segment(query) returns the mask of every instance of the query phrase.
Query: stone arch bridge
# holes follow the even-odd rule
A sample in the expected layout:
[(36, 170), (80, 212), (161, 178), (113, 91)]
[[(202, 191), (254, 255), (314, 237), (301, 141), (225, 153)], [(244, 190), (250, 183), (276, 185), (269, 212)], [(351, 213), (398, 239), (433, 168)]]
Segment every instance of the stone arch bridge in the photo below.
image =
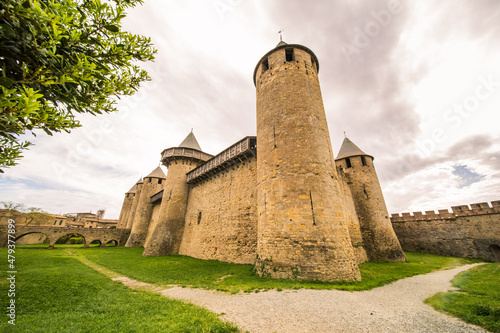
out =
[[(62, 227), (40, 226), (29, 226), (15, 225), (15, 241), (29, 234), (42, 234), (46, 236), (46, 240), (50, 244), (48, 248), (52, 248), (58, 239), (69, 234), (77, 234), (84, 237), (84, 247), (88, 247), (90, 243), (96, 240), (99, 241), (102, 247), (111, 242), (115, 242), (117, 247), (126, 243), (131, 230), (125, 229), (86, 228)], [(3, 224), (0, 228), (0, 247), (7, 247), (8, 241), (8, 226)]]

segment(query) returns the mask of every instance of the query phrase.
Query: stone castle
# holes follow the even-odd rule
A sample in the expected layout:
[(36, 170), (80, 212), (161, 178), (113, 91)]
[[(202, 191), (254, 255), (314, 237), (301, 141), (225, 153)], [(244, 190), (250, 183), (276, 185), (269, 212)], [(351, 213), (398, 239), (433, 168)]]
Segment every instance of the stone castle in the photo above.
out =
[(257, 100), (257, 137), (246, 137), (214, 156), (203, 152), (192, 131), (179, 146), (166, 149), (161, 153), (161, 162), (169, 169), (166, 176), (159, 167), (134, 185), (125, 196), (118, 227), (131, 230), (126, 247), (144, 247), (144, 256), (157, 256), (179, 254), (205, 259), (254, 264), (258, 274), (278, 278), (318, 279), (323, 281), (346, 280), (361, 280), (358, 264), (367, 261), (407, 261), (392, 226), (371, 156), (365, 153), (346, 137), (338, 155), (334, 158), (318, 77), (319, 63), (315, 54), (306, 46), (281, 42), (258, 61), (253, 75)]

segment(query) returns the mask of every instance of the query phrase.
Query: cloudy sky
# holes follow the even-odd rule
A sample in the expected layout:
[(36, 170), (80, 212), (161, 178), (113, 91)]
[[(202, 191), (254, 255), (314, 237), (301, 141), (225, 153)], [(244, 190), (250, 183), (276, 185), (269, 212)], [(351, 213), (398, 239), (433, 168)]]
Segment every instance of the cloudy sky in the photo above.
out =
[(344, 133), (365, 152), (375, 157), (375, 163), (390, 213), (448, 208), (452, 206), (500, 199), (500, 23), (500, 3), (496, 0), (399, 1), (347, 0), (343, 1), (185, 0), (145, 0), (144, 6), (130, 10), (124, 28), (134, 33), (150, 36), (158, 52), (155, 62), (143, 65), (153, 77), (136, 95), (121, 99), (119, 106), (120, 112), (96, 117), (80, 117), (83, 126), (69, 134), (63, 133), (50, 137), (40, 134), (17, 166), (7, 169), (0, 177), (0, 201), (14, 201), (41, 208), (53, 214), (106, 209), (106, 218), (118, 218), (124, 194), (141, 176), (145, 176), (158, 166), (161, 150), (180, 144), (192, 128), (203, 150), (214, 155), (247, 135), (256, 135), (255, 94), (252, 76), (256, 62), (279, 42), (278, 30), (283, 29), (283, 41), (307, 46), (317, 55), (320, 65), (319, 77), (334, 151), (338, 153)]

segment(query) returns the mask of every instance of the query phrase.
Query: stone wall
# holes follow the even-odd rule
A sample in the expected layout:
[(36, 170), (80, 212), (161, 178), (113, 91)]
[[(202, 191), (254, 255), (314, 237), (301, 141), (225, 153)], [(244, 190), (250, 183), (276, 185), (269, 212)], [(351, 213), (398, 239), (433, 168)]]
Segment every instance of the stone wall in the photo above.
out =
[(245, 161), (218, 173), (213, 177), (202, 182), (191, 185), (185, 219), (184, 236), (178, 253), (202, 259), (214, 259), (227, 262), (253, 264), (256, 256), (257, 236), (256, 180), (256, 158)]
[(337, 168), (337, 173), (339, 176), (339, 181), (343, 203), (344, 217), (348, 225), (351, 242), (353, 246), (354, 251), (356, 258), (356, 262), (359, 264), (368, 261), (368, 259), (366, 251), (361, 233), (358, 215), (357, 214), (352, 195), (346, 176), (342, 169)]
[(491, 261), (500, 261), (500, 201), (493, 201), (491, 207), (486, 203), (472, 204), (470, 208), (466, 205), (452, 207), (452, 213), (447, 210), (431, 211), (398, 214), (392, 214), (391, 218), (392, 224), (402, 246), (405, 251), (419, 252), (464, 257), (480, 258)]

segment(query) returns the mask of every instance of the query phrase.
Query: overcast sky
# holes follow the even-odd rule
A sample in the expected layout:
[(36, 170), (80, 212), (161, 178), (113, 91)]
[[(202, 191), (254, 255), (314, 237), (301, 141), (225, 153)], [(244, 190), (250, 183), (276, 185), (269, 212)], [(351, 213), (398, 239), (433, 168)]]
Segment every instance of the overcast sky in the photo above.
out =
[(120, 112), (96, 117), (80, 117), (83, 126), (70, 134), (62, 133), (50, 137), (40, 133), (19, 164), (0, 175), (0, 201), (15, 201), (56, 213), (106, 210), (105, 218), (118, 218), (124, 195), (141, 176), (145, 176), (158, 166), (162, 149), (179, 145), (192, 128), (202, 149), (207, 153), (216, 154), (247, 135), (256, 135), (255, 96), (252, 74), (257, 61), (279, 42), (278, 30), (283, 29), (284, 42), (306, 45), (318, 56), (320, 67), (319, 76), (334, 152), (338, 152), (344, 136), (343, 132), (366, 153), (374, 156), (376, 168), (390, 213), (448, 208), (454, 205), (500, 200), (500, 4), (497, 0), (399, 1), (350, 0), (340, 1), (289, 1), (234, 0), (186, 1), (145, 0), (144, 6), (130, 10), (124, 28), (134, 33), (150, 36), (158, 52), (155, 62), (143, 65), (153, 78), (134, 96), (123, 98), (119, 105)]

